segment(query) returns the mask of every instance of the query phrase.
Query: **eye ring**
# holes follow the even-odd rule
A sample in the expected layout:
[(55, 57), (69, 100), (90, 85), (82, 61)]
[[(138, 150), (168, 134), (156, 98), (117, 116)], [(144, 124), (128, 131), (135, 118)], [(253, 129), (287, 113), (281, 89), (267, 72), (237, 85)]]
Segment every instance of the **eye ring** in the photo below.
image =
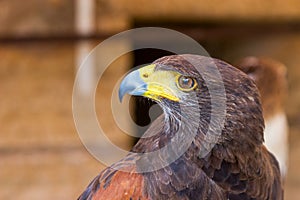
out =
[(180, 76), (177, 76), (176, 84), (179, 89), (183, 91), (190, 91), (194, 89), (197, 85), (197, 81), (194, 78), (182, 75), (178, 75)]

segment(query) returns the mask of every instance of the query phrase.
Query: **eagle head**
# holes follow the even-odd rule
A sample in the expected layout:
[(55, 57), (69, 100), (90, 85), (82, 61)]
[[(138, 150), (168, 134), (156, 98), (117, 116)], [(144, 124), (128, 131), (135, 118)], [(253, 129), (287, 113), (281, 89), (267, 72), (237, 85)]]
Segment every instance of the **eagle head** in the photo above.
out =
[(126, 93), (137, 96), (142, 96), (150, 99), (158, 103), (164, 112), (164, 128), (168, 129), (169, 137), (181, 127), (187, 130), (193, 131), (196, 135), (194, 143), (202, 143), (198, 146), (205, 146), (209, 149), (210, 144), (221, 143), (225, 141), (230, 141), (232, 145), (241, 144), (246, 148), (252, 145), (262, 144), (264, 124), (258, 91), (253, 80), (241, 71), (223, 61), (208, 57), (197, 55), (186, 54), (182, 55), (174, 55), (163, 57), (148, 65), (131, 72), (125, 77), (121, 83), (119, 91), (120, 101)]

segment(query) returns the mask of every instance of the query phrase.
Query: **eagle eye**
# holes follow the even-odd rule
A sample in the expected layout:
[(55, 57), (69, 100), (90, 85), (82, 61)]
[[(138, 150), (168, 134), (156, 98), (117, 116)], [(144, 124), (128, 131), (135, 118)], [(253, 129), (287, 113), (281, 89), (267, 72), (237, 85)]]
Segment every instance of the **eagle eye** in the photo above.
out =
[(177, 87), (183, 91), (190, 91), (194, 89), (197, 85), (197, 83), (195, 79), (194, 78), (181, 75), (179, 76), (178, 77), (176, 83), (177, 83)]

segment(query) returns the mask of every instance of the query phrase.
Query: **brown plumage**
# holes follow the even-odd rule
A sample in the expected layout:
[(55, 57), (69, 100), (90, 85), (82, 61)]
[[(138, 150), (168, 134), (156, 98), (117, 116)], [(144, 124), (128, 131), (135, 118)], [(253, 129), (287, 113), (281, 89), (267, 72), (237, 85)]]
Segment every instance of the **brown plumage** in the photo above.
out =
[(238, 61), (235, 65), (241, 70), (250, 76), (255, 82), (260, 92), (263, 110), (263, 113), (265, 120), (271, 117), (278, 112), (284, 111), (284, 104), (285, 98), (287, 94), (286, 71), (286, 67), (281, 63), (272, 59), (268, 58), (258, 57), (247, 57)]
[(264, 118), (266, 127), (264, 132), (266, 146), (275, 156), (279, 162), (280, 166), (281, 173), (284, 179), (287, 172), (288, 154), (288, 129), (287, 118), (285, 112), (284, 105), (285, 99), (287, 95), (287, 82), (286, 77), (287, 69), (285, 65), (279, 62), (269, 58), (261, 57), (255, 57), (246, 57), (240, 60), (235, 64), (239, 69), (243, 71), (251, 77), (255, 82), (260, 92)]
[[(141, 74), (148, 78), (155, 77), (160, 71), (172, 78), (167, 81), (169, 86), (175, 88), (173, 92), (179, 98), (178, 102), (171, 97), (150, 93), (144, 93), (134, 90), (131, 83), (121, 84), (122, 93), (145, 96), (154, 100), (164, 109), (164, 114), (156, 119), (144, 135), (134, 147), (130, 153), (124, 159), (105, 169), (91, 183), (79, 199), (150, 199), (195, 199), (199, 200), (210, 199), (244, 199), (270, 199), (275, 200), (283, 198), (283, 194), (278, 164), (276, 160), (266, 149), (263, 145), (263, 133), (264, 125), (258, 92), (254, 82), (246, 75), (230, 65), (220, 60), (196, 55), (176, 55), (160, 58), (154, 62), (155, 69), (149, 74)], [(216, 132), (219, 121), (210, 121), (214, 116), (222, 115), (222, 113), (212, 113), (213, 107), (218, 105), (212, 103), (211, 90), (220, 87), (215, 75), (205, 72), (215, 65), (222, 77), (225, 90), (225, 94), (216, 94), (220, 98), (224, 98), (226, 112), (224, 124), (220, 136), (213, 136)], [(195, 134), (187, 150), (173, 162), (156, 170), (144, 170), (165, 161), (168, 157), (176, 155), (177, 148), (171, 148), (167, 151), (159, 153), (157, 157), (144, 157), (140, 155), (161, 149), (177, 138), (178, 134), (180, 139), (191, 136), (191, 131)], [(191, 91), (180, 91), (175, 85), (174, 73), (192, 78), (187, 80), (195, 80), (197, 84)], [(199, 115), (199, 123), (196, 129), (192, 129), (193, 117)], [(212, 140), (207, 140), (207, 134), (216, 140), (205, 154), (205, 148), (210, 147)], [(196, 101), (190, 96), (192, 91), (195, 92), (197, 97)], [(189, 108), (187, 113), (182, 114), (182, 108)], [(209, 82), (214, 85), (213, 89), (209, 89)], [(128, 79), (137, 84), (138, 80)], [(132, 79), (134, 73), (127, 75)], [(184, 132), (178, 132), (182, 127)], [(194, 61), (192, 65), (189, 61)]]

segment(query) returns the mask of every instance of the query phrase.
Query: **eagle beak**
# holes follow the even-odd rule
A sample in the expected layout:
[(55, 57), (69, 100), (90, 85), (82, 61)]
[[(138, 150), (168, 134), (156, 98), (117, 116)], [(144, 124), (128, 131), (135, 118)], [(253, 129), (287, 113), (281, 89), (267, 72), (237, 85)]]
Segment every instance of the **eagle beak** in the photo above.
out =
[(119, 99), (121, 103), (122, 101), (122, 100), (126, 93), (131, 94), (129, 95), (142, 96), (147, 90), (147, 84), (142, 80), (140, 76), (140, 72), (138, 70), (134, 70), (136, 71), (133, 71), (126, 76), (125, 77), (122, 81), (120, 85), (119, 92)]
[(154, 71), (155, 65), (153, 64), (150, 65), (146, 66), (132, 72), (125, 76), (120, 85), (119, 92), (119, 99), (121, 102), (126, 93), (136, 96), (143, 96), (158, 101), (162, 98), (165, 98), (174, 101), (178, 102), (179, 98), (175, 94), (169, 85), (171, 83), (175, 80), (169, 80), (172, 76), (171, 72), (167, 71)]

